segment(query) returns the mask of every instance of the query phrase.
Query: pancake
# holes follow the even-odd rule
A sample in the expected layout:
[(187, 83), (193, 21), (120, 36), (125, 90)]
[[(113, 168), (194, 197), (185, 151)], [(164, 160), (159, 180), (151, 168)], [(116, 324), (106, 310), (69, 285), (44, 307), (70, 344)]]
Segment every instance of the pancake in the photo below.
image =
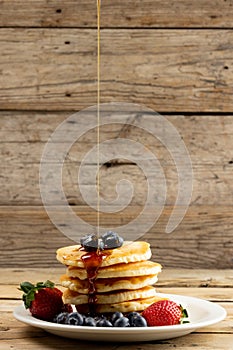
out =
[[(156, 296), (156, 291), (154, 287), (150, 286), (146, 286), (146, 287), (135, 290), (121, 290), (113, 292), (101, 293), (96, 293), (95, 295), (96, 299), (95, 306), (99, 304), (108, 304), (119, 303), (132, 300), (139, 299), (151, 298)], [(63, 294), (63, 302), (66, 304), (75, 304), (73, 305), (87, 304), (89, 298), (87, 294), (83, 294), (76, 292), (67, 289)]]
[[(142, 241), (131, 242), (126, 240), (123, 245), (119, 248), (111, 249), (103, 251), (104, 258), (103, 258), (101, 266), (109, 266), (117, 264), (135, 262), (147, 260), (151, 258), (151, 252), (149, 243)], [(84, 250), (80, 250), (81, 246), (79, 245), (74, 245), (72, 246), (62, 247), (57, 250), (57, 260), (63, 264), (67, 266), (71, 266), (85, 268), (81, 257), (88, 253)]]
[[(122, 303), (104, 304), (99, 304), (95, 305), (96, 314), (97, 313), (101, 314), (106, 313), (113, 313), (117, 311), (124, 313), (132, 312), (135, 311), (139, 312), (144, 310), (149, 306), (155, 302), (166, 299), (157, 296), (153, 296), (155, 297), (141, 299), (137, 299), (128, 301), (120, 302)], [(85, 314), (89, 313), (89, 305), (87, 304), (83, 304), (79, 305), (75, 305), (76, 308), (78, 312)]]
[(126, 240), (121, 247), (117, 248), (104, 250), (99, 252), (94, 251), (88, 252), (79, 245), (63, 247), (57, 250), (57, 260), (67, 266), (66, 274), (60, 277), (61, 285), (66, 288), (63, 294), (63, 303), (75, 305), (76, 309), (82, 313), (111, 313), (117, 311), (124, 313), (143, 310), (156, 301), (164, 299), (157, 296), (155, 288), (153, 285), (157, 282), (158, 276), (162, 268), (160, 264), (149, 260), (151, 257), (151, 251), (149, 243), (142, 241), (131, 242)]
[[(139, 261), (141, 262), (126, 263), (118, 264), (106, 267), (101, 266), (98, 270), (98, 276), (97, 274), (98, 279), (101, 278), (108, 278), (127, 277), (140, 276), (157, 275), (161, 270), (161, 265), (158, 263), (150, 261)], [(67, 269), (67, 276), (72, 277), (77, 277), (82, 280), (87, 278), (87, 273), (86, 269), (70, 266)]]
[[(96, 279), (95, 283), (96, 293), (102, 293), (111, 291), (127, 289), (132, 290), (142, 288), (146, 286), (155, 284), (158, 279), (157, 275), (150, 275), (146, 276), (128, 277), (108, 278)], [(88, 294), (89, 290), (89, 283), (87, 279), (83, 280), (76, 278), (68, 277), (67, 275), (63, 275), (60, 279), (62, 286), (67, 288), (73, 291), (78, 292), (84, 294)]]

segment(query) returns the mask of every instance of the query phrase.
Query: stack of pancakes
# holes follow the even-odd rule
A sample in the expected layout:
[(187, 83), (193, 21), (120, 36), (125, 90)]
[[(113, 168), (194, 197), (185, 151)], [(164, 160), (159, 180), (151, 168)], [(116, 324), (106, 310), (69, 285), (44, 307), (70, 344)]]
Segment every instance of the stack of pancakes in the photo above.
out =
[[(161, 298), (157, 296), (155, 288), (153, 286), (157, 281), (158, 272), (161, 272), (161, 264), (150, 261), (151, 255), (150, 245), (146, 242), (141, 241), (133, 242), (127, 241), (119, 248), (104, 250), (102, 254), (101, 264), (96, 269), (96, 275), (94, 280), (95, 296), (95, 311), (98, 313), (106, 313), (118, 311), (122, 312), (141, 311), (156, 301), (161, 300)], [(75, 305), (77, 310), (84, 313), (89, 312), (90, 290), (90, 280), (87, 269), (84, 263), (84, 257), (89, 254), (80, 245), (76, 245), (61, 248), (57, 250), (57, 260), (68, 267), (65, 275), (61, 276), (61, 285), (67, 288), (63, 294), (63, 302)]]

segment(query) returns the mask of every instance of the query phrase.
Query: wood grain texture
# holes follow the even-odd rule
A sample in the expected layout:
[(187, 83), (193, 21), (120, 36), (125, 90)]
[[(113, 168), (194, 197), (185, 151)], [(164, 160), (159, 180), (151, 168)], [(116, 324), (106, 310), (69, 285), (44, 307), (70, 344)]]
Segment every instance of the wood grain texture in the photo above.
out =
[[(233, 268), (232, 221), (232, 206), (224, 207), (208, 206), (200, 207), (194, 206), (189, 208), (185, 217), (179, 226), (170, 234), (165, 234), (165, 228), (171, 213), (171, 208), (166, 207), (156, 224), (152, 227), (148, 233), (140, 238), (150, 242), (153, 255), (153, 260), (158, 261), (162, 264), (164, 268), (172, 267), (197, 269), (200, 268), (210, 268), (214, 269), (229, 268)], [(73, 244), (73, 242), (64, 236), (49, 220), (43, 208), (37, 207), (13, 207), (7, 206), (1, 208), (0, 214), (1, 232), (1, 242), (2, 252), (0, 258), (0, 266), (5, 267), (21, 268), (28, 266), (30, 261), (30, 267), (57, 267), (61, 265), (56, 260), (55, 253), (56, 249), (62, 246)], [(136, 213), (140, 213), (141, 208), (130, 207), (126, 211), (118, 215), (104, 214), (100, 216), (100, 223), (104, 223), (104, 227), (114, 227), (117, 231), (117, 226), (130, 222), (135, 217)], [(96, 223), (96, 213), (90, 210), (85, 205), (71, 208), (76, 212), (78, 216), (92, 225)], [(58, 213), (60, 219), (62, 219), (62, 209)], [(138, 225), (138, 232), (140, 232), (140, 225)]]
[[(0, 329), (1, 349), (7, 350), (14, 349), (21, 350), (26, 349), (35, 350), (43, 348), (54, 349), (62, 349), (60, 348), (72, 349), (77, 346), (81, 349), (96, 349), (112, 350), (116, 349), (124, 350), (128, 349), (133, 350), (139, 349), (148, 350), (160, 349), (167, 350), (173, 348), (182, 348), (190, 350), (197, 348), (203, 350), (229, 350), (232, 346), (232, 320), (233, 316), (232, 299), (232, 284), (227, 282), (232, 275), (232, 270), (210, 270), (170, 269), (165, 270), (160, 276), (160, 280), (164, 279), (171, 282), (170, 287), (160, 287), (160, 292), (171, 293), (176, 293), (182, 295), (190, 295), (216, 302), (225, 308), (227, 312), (227, 316), (225, 320), (209, 327), (204, 327), (187, 336), (179, 338), (163, 341), (140, 343), (94, 343), (75, 340), (71, 340), (50, 335), (38, 328), (28, 326), (15, 320), (12, 312), (16, 306), (21, 305), (21, 297), (17, 287), (19, 282), (26, 279), (30, 281), (36, 281), (45, 279), (52, 276), (57, 280), (61, 272), (61, 268), (55, 269), (51, 268), (45, 269), (41, 268), (35, 269), (30, 268), (20, 269), (3, 269), (4, 274), (1, 274), (0, 291), (0, 306), (1, 318)], [(215, 286), (204, 288), (200, 287), (202, 284), (204, 276), (210, 276), (216, 282)], [(195, 287), (184, 287), (187, 278), (191, 277)], [(218, 287), (226, 283), (225, 288)], [(5, 279), (7, 274), (9, 280)]]
[[(174, 347), (190, 350), (196, 349), (197, 345), (199, 350), (224, 350), (231, 349), (232, 341), (232, 334), (193, 334), (188, 336), (188, 339), (185, 337), (170, 340), (146, 343), (131, 344), (117, 343), (117, 350), (134, 350), (139, 347), (148, 350), (169, 350)], [(25, 327), (17, 332), (11, 332), (11, 339), (4, 337), (1, 342), (2, 350), (40, 350), (43, 348), (63, 349), (61, 348), (71, 349), (75, 348), (77, 344), (77, 340), (72, 340), (49, 335), (41, 330), (35, 330), (31, 327)], [(112, 350), (116, 349), (116, 345), (111, 343), (95, 342), (97, 343), (81, 341), (78, 341), (79, 349), (86, 350), (91, 348), (94, 350)], [(17, 339), (17, 342), (14, 340)]]
[[(232, 184), (233, 146), (232, 142), (233, 124), (232, 71), (233, 63), (232, 0), (183, 0), (174, 2), (157, 0), (113, 1), (102, 0), (101, 35), (101, 102), (121, 101), (142, 104), (164, 114), (172, 112), (166, 117), (177, 128), (189, 151), (193, 164), (194, 182), (191, 206), (185, 218), (173, 235), (167, 236), (163, 233), (177, 194), (177, 172), (172, 158), (160, 143), (137, 129), (114, 126), (103, 128), (100, 140), (119, 137), (128, 137), (141, 142), (156, 154), (164, 172), (167, 183), (166, 207), (160, 219), (145, 237), (151, 242), (155, 259), (159, 259), (167, 267), (210, 267), (215, 269), (232, 267), (232, 214), (233, 192)], [(91, 0), (48, 1), (44, 0), (32, 1), (9, 0), (0, 2), (0, 155), (1, 159), (0, 172), (1, 191), (0, 196), (0, 242), (4, 248), (0, 258), (0, 266), (24, 266), (28, 265), (27, 254), (33, 267), (57, 266), (54, 257), (56, 247), (71, 243), (51, 224), (42, 206), (39, 187), (39, 165), (44, 146), (50, 135), (60, 123), (73, 112), (97, 103), (96, 43), (96, 2)], [(133, 182), (135, 193), (128, 210), (122, 215), (111, 216), (107, 214), (101, 216), (102, 224), (116, 226), (129, 221), (138, 214), (145, 201), (145, 177), (136, 165), (122, 159), (116, 159), (101, 168), (101, 195), (110, 200), (115, 198), (115, 185), (122, 176)], [(82, 137), (81, 141), (71, 148), (63, 168), (63, 187), (69, 203), (82, 218), (94, 224), (96, 217), (82, 197), (77, 184), (77, 173), (80, 162), (88, 150), (95, 145), (95, 129)], [(93, 163), (86, 169), (84, 187), (86, 192), (93, 191), (89, 179), (94, 170)], [(203, 284), (217, 284), (211, 280), (205, 281), (203, 276)], [(158, 180), (160, 176), (156, 170), (152, 175)], [(158, 193), (157, 200), (162, 200)]]
[[(112, 102), (117, 101), (143, 104), (159, 112), (163, 111), (174, 112), (227, 112), (233, 110), (232, 85), (232, 71), (233, 61), (232, 48), (233, 32), (229, 30), (182, 30), (182, 36), (180, 30), (142, 30), (107, 29), (102, 31), (101, 50), (101, 102)], [(1, 109), (52, 110), (78, 110), (96, 103), (96, 31), (88, 29), (44, 29), (0, 28), (0, 44), (1, 48), (0, 65), (1, 69), (0, 82), (0, 101)]]
[[(10, 157), (5, 159), (8, 163), (16, 159), (24, 164), (33, 162), (39, 163), (42, 151), (41, 149), (58, 126), (72, 116), (76, 112), (68, 111), (58, 111), (54, 112), (38, 111), (0, 111), (0, 145), (3, 147), (2, 156)], [(176, 128), (184, 142), (190, 154), (190, 156), (195, 164), (222, 165), (231, 164), (229, 163), (233, 158), (232, 144), (233, 122), (232, 115), (212, 115), (198, 114), (184, 115), (180, 114), (176, 115), (169, 115), (163, 112), (161, 115)], [(136, 141), (141, 142), (153, 152), (158, 151), (157, 157), (161, 162), (166, 163), (171, 162), (171, 158), (163, 151), (163, 146), (156, 136), (136, 127), (119, 123), (119, 124), (102, 125), (100, 129), (100, 141), (103, 142), (110, 139), (121, 138), (128, 138)], [(79, 162), (82, 156), (92, 147), (96, 145), (96, 130), (92, 129), (77, 139), (78, 143), (73, 145), (72, 152), (69, 158), (75, 162)], [(77, 118), (78, 122), (72, 124), (71, 128), (66, 130), (75, 130), (83, 125), (83, 120)], [(23, 148), (19, 150), (10, 148), (15, 145)], [(37, 150), (37, 144), (41, 145)], [(31, 152), (28, 151), (33, 147)]]
[[(102, 14), (101, 22), (103, 27), (155, 27), (214, 27), (232, 27), (232, 1), (210, 0), (198, 0), (194, 1), (188, 0), (176, 1), (176, 2), (157, 0), (144, 0), (143, 2), (138, 0), (128, 0), (127, 2), (120, 0), (110, 2), (106, 0), (102, 0), (101, 10)], [(1, 2), (0, 25), (6, 27), (12, 26), (19, 27), (96, 27), (96, 2), (91, 0), (79, 0), (78, 3), (74, 0), (59, 1), (52, 1), (40, 0), (36, 1), (30, 0), (25, 1), (11, 0)]]
[[(42, 205), (41, 200), (39, 184), (39, 164), (32, 163), (24, 164), (17, 164), (13, 163), (2, 166), (1, 181), (3, 184), (0, 199), (2, 205), (21, 205)], [(223, 166), (193, 165), (194, 180), (193, 185), (193, 191), (191, 204), (198, 205), (231, 205), (233, 193), (232, 190), (232, 165)], [(110, 202), (116, 199), (116, 184), (123, 179), (130, 181), (134, 189), (134, 194), (129, 204), (136, 206), (145, 204), (147, 193), (147, 180), (141, 170), (136, 165), (122, 164), (112, 165), (111, 168), (105, 167), (100, 171), (101, 177), (101, 197)], [(72, 205), (83, 205), (87, 204), (80, 192), (81, 183), (77, 182), (79, 166), (75, 163), (66, 163), (63, 169), (63, 186), (68, 202)], [(174, 205), (177, 194), (177, 174), (174, 165), (164, 165), (163, 168), (167, 183), (167, 190), (166, 205)], [(86, 169), (86, 183), (82, 183), (82, 191), (87, 194), (93, 192), (93, 196), (89, 195), (91, 204), (95, 204), (93, 181), (89, 180), (96, 168), (94, 164)], [(161, 172), (155, 170), (152, 175), (158, 180), (162, 178)], [(56, 204), (62, 204), (62, 198), (57, 196), (52, 203)], [(161, 194), (156, 197), (157, 206), (161, 204), (163, 199)], [(53, 190), (51, 187), (51, 204)], [(130, 188), (128, 183), (126, 189)]]
[[(3, 160), (1, 164), (1, 182), (0, 205), (42, 205), (39, 184), (39, 176), (40, 162), (45, 145), (54, 130), (69, 117), (69, 113), (65, 112), (0, 112), (0, 154)], [(216, 115), (169, 116), (165, 114), (165, 119), (175, 127), (185, 144), (191, 158), (193, 169), (193, 184), (192, 205), (231, 205), (233, 201), (232, 172), (233, 149), (232, 145), (233, 119), (230, 115), (226, 116)], [(167, 205), (172, 205), (175, 201), (177, 194), (177, 172), (173, 158), (164, 145), (154, 135), (129, 125), (126, 129), (124, 124), (110, 124), (100, 128), (101, 142), (122, 138), (139, 142), (153, 153), (160, 163), (167, 181)], [(135, 190), (131, 205), (144, 205), (147, 193), (147, 182), (145, 178), (148, 174), (140, 170), (138, 166), (125, 159), (114, 160), (101, 168), (101, 195), (108, 200), (112, 200), (116, 197), (115, 187), (118, 181), (124, 178), (132, 182)], [(80, 192), (80, 182), (78, 185), (78, 172), (83, 158), (96, 144), (96, 130), (91, 129), (76, 141), (65, 158), (63, 169), (63, 187), (69, 203), (75, 205), (86, 205), (85, 201)], [(95, 170), (95, 163), (87, 165), (85, 181), (82, 185), (86, 191), (93, 191), (91, 176)], [(77, 124), (72, 124), (71, 132), (82, 127), (83, 120), (78, 120)], [(163, 175), (159, 170), (154, 169), (154, 178), (158, 181)], [(63, 139), (61, 139), (58, 147), (63, 147)], [(66, 139), (69, 135), (67, 130)]]

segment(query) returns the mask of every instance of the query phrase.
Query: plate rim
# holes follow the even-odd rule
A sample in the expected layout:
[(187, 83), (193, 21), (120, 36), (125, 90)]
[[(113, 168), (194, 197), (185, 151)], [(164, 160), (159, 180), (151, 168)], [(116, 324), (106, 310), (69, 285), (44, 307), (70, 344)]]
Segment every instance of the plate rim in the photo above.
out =
[(77, 332), (81, 330), (84, 333), (95, 332), (93, 333), (103, 334), (107, 331), (108, 333), (115, 334), (132, 334), (141, 330), (144, 334), (148, 334), (152, 332), (156, 335), (158, 333), (169, 331), (191, 331), (208, 326), (215, 324), (225, 319), (227, 313), (225, 309), (217, 303), (196, 297), (179, 295), (178, 294), (156, 293), (160, 296), (168, 298), (175, 301), (182, 298), (184, 303), (189, 301), (201, 303), (206, 306), (208, 310), (214, 307), (214, 310), (218, 312), (218, 316), (214, 318), (205, 320), (198, 322), (192, 322), (183, 324), (163, 326), (141, 327), (102, 327), (80, 326), (59, 324), (51, 322), (38, 319), (32, 316), (28, 310), (26, 310), (23, 303), (15, 308), (13, 312), (14, 317), (19, 321), (29, 325), (50, 331), (60, 331), (67, 333), (75, 331)]

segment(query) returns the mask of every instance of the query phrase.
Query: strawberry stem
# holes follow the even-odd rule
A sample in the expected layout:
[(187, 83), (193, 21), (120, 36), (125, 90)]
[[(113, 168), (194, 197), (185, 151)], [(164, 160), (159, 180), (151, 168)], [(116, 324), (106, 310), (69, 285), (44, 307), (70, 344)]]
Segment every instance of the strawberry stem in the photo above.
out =
[(31, 303), (35, 298), (35, 293), (41, 289), (46, 288), (54, 288), (55, 284), (52, 282), (48, 280), (45, 282), (39, 282), (35, 285), (27, 281), (20, 284), (20, 286), (19, 290), (23, 291), (24, 293), (22, 297), (22, 299), (24, 302), (25, 307), (26, 309), (30, 308), (31, 304)]
[(180, 307), (181, 313), (182, 313), (180, 322), (181, 324), (190, 323), (188, 320), (186, 320), (189, 316), (187, 310), (182, 307), (182, 305), (180, 305)]

